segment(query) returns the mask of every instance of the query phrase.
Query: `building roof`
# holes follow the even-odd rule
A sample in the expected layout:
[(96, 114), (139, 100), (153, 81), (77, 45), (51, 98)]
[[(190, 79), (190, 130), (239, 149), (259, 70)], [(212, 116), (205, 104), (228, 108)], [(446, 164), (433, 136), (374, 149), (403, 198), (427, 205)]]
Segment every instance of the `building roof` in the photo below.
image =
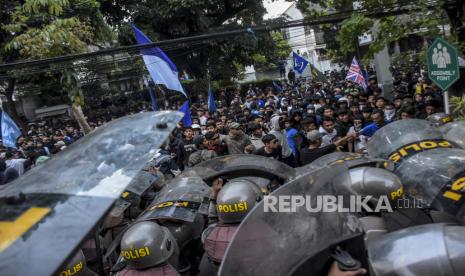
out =
[(292, 2), (288, 2), (284, 0), (276, 0), (272, 3), (271, 0), (264, 0), (264, 6), (268, 12), (264, 15), (264, 19), (273, 19), (279, 17), (285, 13), (294, 3)]

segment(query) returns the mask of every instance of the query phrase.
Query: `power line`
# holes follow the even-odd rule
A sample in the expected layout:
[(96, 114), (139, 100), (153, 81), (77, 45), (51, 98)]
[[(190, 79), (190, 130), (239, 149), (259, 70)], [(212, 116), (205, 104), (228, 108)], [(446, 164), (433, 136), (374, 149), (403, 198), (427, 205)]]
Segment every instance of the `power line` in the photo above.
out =
[[(102, 55), (111, 55), (119, 52), (136, 51), (143, 49), (155, 47), (161, 47), (171, 45), (187, 44), (192, 42), (207, 41), (221, 38), (249, 33), (249, 30), (245, 28), (233, 30), (192, 36), (167, 40), (141, 45), (134, 45), (112, 48), (104, 49), (99, 51), (55, 57), (45, 59), (16, 62), (0, 65), (0, 71), (6, 71), (12, 68), (17, 68), (50, 64), (69, 61), (79, 59), (84, 59)], [(337, 23), (349, 18), (353, 12), (362, 12), (365, 16), (372, 17), (379, 17), (399, 15), (407, 12), (420, 11), (418, 8), (396, 6), (390, 9), (385, 8), (381, 11), (376, 11), (368, 12), (365, 10), (353, 10), (321, 16), (317, 19), (307, 20), (298, 20), (290, 21), (284, 24), (276, 24), (253, 27), (249, 28), (255, 32), (268, 31), (305, 26), (313, 26), (331, 23)], [(433, 7), (437, 6), (437, 2), (434, 1), (427, 5)]]

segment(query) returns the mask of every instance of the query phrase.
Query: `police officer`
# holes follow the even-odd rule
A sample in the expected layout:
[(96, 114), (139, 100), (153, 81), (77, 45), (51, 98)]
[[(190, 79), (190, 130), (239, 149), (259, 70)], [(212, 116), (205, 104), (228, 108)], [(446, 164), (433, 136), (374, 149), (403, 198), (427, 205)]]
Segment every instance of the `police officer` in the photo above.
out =
[(200, 265), (200, 276), (212, 275), (216, 275), (223, 258), (226, 250), (231, 240), (239, 225), (244, 218), (261, 199), (261, 192), (259, 187), (254, 183), (243, 179), (231, 180), (223, 186), (224, 180), (221, 178), (214, 180), (212, 187), (213, 191), (211, 197), (209, 219), (215, 221), (217, 214), (218, 223), (212, 224), (206, 229), (202, 235), (202, 240), (204, 244), (205, 252)]
[(61, 269), (59, 275), (62, 276), (97, 276), (97, 274), (88, 268), (87, 269), (87, 264), (85, 258), (85, 257), (81, 249), (78, 250), (78, 251), (71, 259), (64, 268)]
[(147, 221), (143, 221), (135, 224), (126, 231), (121, 240), (121, 256), (123, 260), (113, 269), (118, 271), (117, 276), (171, 276), (180, 275), (176, 269), (179, 251), (178, 246), (174, 238), (168, 229), (153, 222)]

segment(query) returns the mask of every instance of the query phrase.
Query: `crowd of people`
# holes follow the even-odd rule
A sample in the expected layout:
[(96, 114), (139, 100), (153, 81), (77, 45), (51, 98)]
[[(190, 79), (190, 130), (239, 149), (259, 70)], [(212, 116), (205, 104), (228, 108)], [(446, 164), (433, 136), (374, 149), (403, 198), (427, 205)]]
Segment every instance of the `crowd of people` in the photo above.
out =
[[(366, 91), (352, 82), (344, 80), (344, 72), (333, 72), (324, 80), (297, 78), (293, 77), (275, 82), (270, 87), (262, 88), (251, 86), (245, 92), (220, 90), (216, 95), (216, 109), (213, 113), (209, 109), (206, 97), (199, 97), (191, 103), (192, 125), (187, 126), (180, 124), (162, 150), (174, 160), (169, 171), (184, 170), (197, 164), (215, 157), (230, 154), (255, 154), (281, 161), (293, 167), (303, 166), (324, 155), (336, 151), (364, 153), (367, 141), (378, 129), (392, 121), (411, 118), (424, 118), (442, 109), (442, 92), (428, 81), (426, 77), (418, 73), (411, 74), (395, 71), (394, 91), (383, 95), (374, 77), (369, 78)], [(30, 124), (26, 135), (20, 137), (17, 142), (17, 149), (0, 147), (0, 184), (6, 184), (22, 174), (28, 169), (41, 164), (49, 158), (83, 136), (77, 124), (68, 123), (53, 127), (42, 124)], [(89, 124), (94, 128), (106, 123), (104, 118)]]
[(26, 135), (22, 135), (18, 138), (16, 148), (0, 147), (0, 185), (9, 183), (23, 174), (32, 167), (38, 166), (46, 161), (53, 155), (63, 150), (69, 145), (83, 136), (83, 133), (71, 123), (56, 127), (52, 127), (42, 124), (30, 123)]
[(284, 80), (264, 89), (250, 86), (245, 95), (220, 91), (217, 97), (215, 112), (209, 112), (207, 101), (201, 98), (191, 106), (192, 126), (181, 126), (175, 131), (167, 150), (172, 154), (181, 170), (217, 156), (229, 154), (256, 154), (281, 161), (293, 167), (305, 165), (326, 154), (336, 151), (343, 151), (365, 153), (366, 144), (376, 131), (392, 121), (413, 118), (424, 118), (442, 110), (442, 93), (437, 87), (425, 81), (425, 77), (418, 73), (410, 74), (400, 72), (395, 75), (394, 90), (384, 95), (374, 76), (370, 78), (366, 90), (351, 82), (343, 79), (342, 74), (332, 73), (325, 81), (309, 80), (301, 78)]

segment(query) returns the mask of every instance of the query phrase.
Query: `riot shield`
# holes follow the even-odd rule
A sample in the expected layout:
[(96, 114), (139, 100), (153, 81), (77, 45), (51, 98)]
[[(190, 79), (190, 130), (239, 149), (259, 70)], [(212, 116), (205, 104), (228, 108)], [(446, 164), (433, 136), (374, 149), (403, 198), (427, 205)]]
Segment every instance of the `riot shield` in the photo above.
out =
[[(150, 192), (152, 188), (155, 189), (159, 188), (158, 186), (162, 183), (161, 179), (158, 175), (151, 173), (151, 168), (155, 166), (156, 161), (152, 158), (149, 162), (147, 162), (144, 166), (134, 177), (125, 189), (121, 196), (124, 201), (129, 202), (132, 207), (136, 208), (144, 208), (140, 203), (145, 202), (146, 198), (144, 200), (143, 197), (147, 195), (147, 192)], [(150, 200), (154, 198), (151, 196)]]
[(345, 152), (334, 152), (323, 156), (313, 161), (311, 164), (314, 168), (320, 168), (336, 164), (342, 164), (349, 168), (354, 168), (362, 166), (366, 166), (383, 168), (392, 171), (394, 170), (394, 164), (387, 160), (383, 159), (371, 158), (360, 154)]
[(233, 178), (245, 176), (250, 176), (261, 177), (269, 179), (275, 178), (279, 178), (282, 184), (295, 178), (295, 170), (291, 167), (281, 162), (268, 158), (256, 155), (244, 154), (239, 154), (237, 155), (233, 155), (221, 156), (201, 163), (191, 168), (182, 175), (189, 176), (191, 175), (200, 177), (210, 185), (213, 179), (220, 175), (226, 176), (230, 176)]
[[(301, 206), (294, 209), (270, 209), (264, 210), (269, 199), (265, 197), (246, 217), (239, 227), (227, 250), (218, 274), (222, 276), (241, 275), (287, 275), (293, 271), (303, 262), (325, 250), (330, 246), (358, 234), (362, 233), (361, 226), (356, 216), (352, 213), (334, 212), (323, 212), (317, 209), (308, 210), (308, 206)], [(324, 168), (299, 177), (276, 190), (270, 195), (278, 200), (290, 200), (289, 196), (311, 196), (308, 205), (317, 208), (317, 195), (339, 195), (347, 198), (348, 194), (335, 187), (345, 185), (336, 182), (350, 179), (347, 168), (337, 165), (329, 169)], [(323, 267), (327, 258), (314, 266)], [(321, 275), (322, 270), (318, 273), (309, 275)], [(278, 208), (279, 204), (273, 205)]]
[(464, 149), (465, 149), (465, 121), (458, 121), (451, 123), (447, 124), (447, 126), (451, 125), (450, 128), (448, 132), (443, 135), (445, 139), (454, 143), (460, 147)]
[(443, 138), (440, 132), (426, 121), (420, 120), (402, 120), (390, 124), (380, 129), (372, 138), (367, 147), (369, 154), (375, 157), (387, 158), (394, 162), (396, 166), (395, 172), (400, 178), (404, 186), (406, 195), (415, 199), (415, 207), (434, 208), (464, 219), (465, 208), (462, 185), (465, 181), (465, 150), (454, 148), (455, 144)]
[(390, 155), (404, 146), (414, 142), (427, 141), (435, 141), (443, 139), (440, 131), (425, 120), (413, 119), (406, 120), (402, 120), (394, 122), (384, 126), (375, 133), (367, 144), (367, 149), (370, 157), (388, 159)]
[(412, 227), (396, 231), (377, 238), (368, 244), (368, 253), (372, 270), (372, 275), (379, 276), (427, 275), (456, 276), (463, 275), (465, 270), (465, 227), (445, 224), (430, 224)]
[(454, 121), (443, 125), (439, 127), (438, 128), (440, 132), (444, 135), (446, 135), (451, 129), (456, 127), (457, 126), (462, 125), (461, 121)]
[(77, 141), (42, 165), (31, 170), (21, 177), (5, 186), (0, 193), (0, 275), (31, 275), (54, 275), (86, 237), (105, 216), (121, 193), (137, 173), (149, 159), (151, 151), (155, 150), (169, 135), (183, 115), (179, 112), (150, 112), (121, 118), (101, 127)]
[(202, 214), (208, 214), (208, 198), (211, 192), (211, 188), (199, 177), (176, 177), (163, 187), (147, 209), (141, 214), (137, 220), (171, 219), (188, 222), (193, 222), (199, 212)]

